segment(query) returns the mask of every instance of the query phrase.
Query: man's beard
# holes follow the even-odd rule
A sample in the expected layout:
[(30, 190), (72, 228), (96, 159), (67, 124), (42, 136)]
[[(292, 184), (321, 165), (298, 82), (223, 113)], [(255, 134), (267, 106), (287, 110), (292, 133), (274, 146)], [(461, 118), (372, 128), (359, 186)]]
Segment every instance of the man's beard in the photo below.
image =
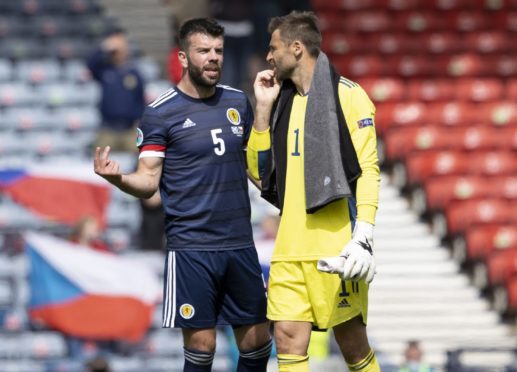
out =
[(294, 67), (290, 68), (283, 68), (281, 69), (277, 64), (275, 72), (276, 76), (275, 76), (278, 81), (283, 81), (287, 79), (290, 79), (294, 70)]
[(210, 88), (216, 86), (220, 79), (221, 75), (221, 70), (219, 66), (217, 66), (218, 71), (218, 75), (216, 79), (209, 79), (203, 75), (204, 70), (203, 68), (199, 68), (195, 66), (191, 63), (189, 63), (188, 68), (188, 73), (191, 80), (197, 85), (201, 87)]

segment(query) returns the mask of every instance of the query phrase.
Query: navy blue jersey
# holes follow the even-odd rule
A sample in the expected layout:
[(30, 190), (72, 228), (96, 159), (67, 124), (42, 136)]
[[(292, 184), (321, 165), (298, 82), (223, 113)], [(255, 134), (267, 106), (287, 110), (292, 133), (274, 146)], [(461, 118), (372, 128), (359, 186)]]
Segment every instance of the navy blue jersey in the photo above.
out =
[(218, 85), (214, 96), (204, 99), (195, 99), (174, 88), (164, 93), (148, 106), (141, 121), (138, 142), (141, 157), (152, 156), (164, 157), (163, 171), (160, 183), (160, 191), (166, 218), (167, 249), (213, 250), (246, 248), (253, 245), (244, 151), (253, 121), (253, 111), (244, 93), (228, 87)]

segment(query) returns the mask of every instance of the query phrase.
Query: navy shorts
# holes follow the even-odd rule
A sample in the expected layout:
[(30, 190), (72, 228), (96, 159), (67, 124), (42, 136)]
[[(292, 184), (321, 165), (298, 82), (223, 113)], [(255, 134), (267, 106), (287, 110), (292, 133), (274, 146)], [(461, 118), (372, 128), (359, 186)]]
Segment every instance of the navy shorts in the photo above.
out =
[(184, 250), (168, 252), (165, 267), (163, 322), (163, 328), (212, 328), (217, 325), (231, 325), (235, 327), (261, 323), (266, 321), (266, 312), (267, 302), (265, 284), (255, 247), (242, 249), (214, 251), (192, 251)]

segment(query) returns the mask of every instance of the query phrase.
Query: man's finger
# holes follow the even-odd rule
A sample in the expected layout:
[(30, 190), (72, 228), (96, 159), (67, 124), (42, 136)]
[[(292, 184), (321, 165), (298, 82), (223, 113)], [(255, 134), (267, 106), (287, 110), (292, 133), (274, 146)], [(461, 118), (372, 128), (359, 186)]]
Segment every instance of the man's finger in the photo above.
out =
[(102, 160), (108, 160), (108, 158), (110, 150), (110, 146), (106, 146), (104, 149), (101, 159)]

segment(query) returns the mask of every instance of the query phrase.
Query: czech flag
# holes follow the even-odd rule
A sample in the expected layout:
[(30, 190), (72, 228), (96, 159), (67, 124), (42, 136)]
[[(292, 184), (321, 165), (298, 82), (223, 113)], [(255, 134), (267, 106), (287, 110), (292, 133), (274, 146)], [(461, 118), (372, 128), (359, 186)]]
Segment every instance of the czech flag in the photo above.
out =
[(30, 263), (29, 279), (30, 289), (29, 315), (33, 320), (69, 335), (86, 339), (103, 340), (123, 340), (134, 342), (141, 340), (151, 325), (155, 305), (161, 301), (162, 289), (157, 276), (151, 268), (130, 258), (96, 251), (52, 236), (35, 233), (26, 233), (26, 250)]
[(0, 191), (8, 195), (17, 203), (30, 210), (43, 218), (66, 224), (74, 224), (83, 217), (88, 216), (95, 217), (101, 226), (105, 225), (107, 207), (110, 201), (111, 185), (93, 172), (93, 165), (84, 163), (47, 163), (30, 165), (24, 168), (6, 168), (0, 169)]

